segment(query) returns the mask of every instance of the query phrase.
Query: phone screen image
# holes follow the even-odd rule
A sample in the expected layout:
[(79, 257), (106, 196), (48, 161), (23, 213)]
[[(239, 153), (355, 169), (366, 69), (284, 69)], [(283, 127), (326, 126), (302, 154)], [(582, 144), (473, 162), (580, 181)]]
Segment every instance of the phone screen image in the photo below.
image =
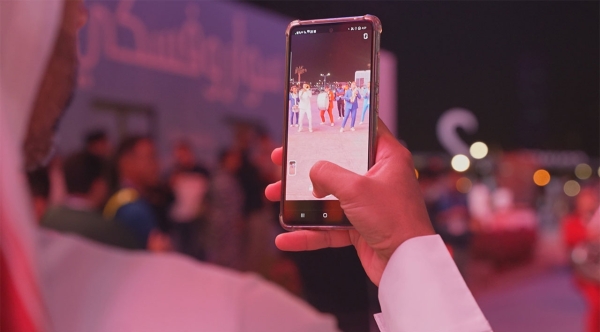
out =
[(313, 187), (308, 173), (318, 160), (326, 160), (358, 174), (365, 174), (369, 167), (369, 151), (371, 129), (371, 86), (373, 59), (373, 26), (368, 22), (341, 23), (297, 26), (291, 30), (288, 50), (289, 68), (289, 77), (286, 132), (286, 162), (283, 217), (285, 223), (304, 225), (350, 225), (340, 208), (338, 199), (331, 195), (318, 199), (313, 196)]

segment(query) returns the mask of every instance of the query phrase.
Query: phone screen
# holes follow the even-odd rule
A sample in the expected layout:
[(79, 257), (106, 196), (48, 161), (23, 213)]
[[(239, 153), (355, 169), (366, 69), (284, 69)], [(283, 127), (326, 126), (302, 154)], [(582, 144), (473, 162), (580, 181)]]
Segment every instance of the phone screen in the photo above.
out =
[(365, 174), (369, 167), (371, 122), (371, 88), (374, 40), (372, 23), (360, 22), (308, 25), (297, 26), (291, 29), (288, 48), (289, 72), (285, 166), (284, 197), (282, 218), (287, 225), (350, 225), (344, 215), (337, 198), (331, 195), (320, 199), (314, 198), (312, 183), (309, 177), (310, 168), (319, 160), (329, 161), (358, 174)]

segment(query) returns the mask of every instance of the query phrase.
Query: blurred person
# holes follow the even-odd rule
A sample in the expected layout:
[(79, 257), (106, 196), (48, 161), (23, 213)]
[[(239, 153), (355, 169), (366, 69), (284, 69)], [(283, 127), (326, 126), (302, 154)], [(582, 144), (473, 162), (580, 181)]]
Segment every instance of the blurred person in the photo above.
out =
[(358, 106), (358, 99), (362, 98), (356, 86), (356, 82), (352, 82), (350, 88), (346, 92), (344, 96), (345, 106), (345, 114), (340, 131), (343, 132), (349, 116), (351, 116), (351, 131), (355, 130), (355, 126), (356, 114)]
[[(263, 206), (247, 219), (245, 256), (247, 269), (258, 273), (268, 279), (276, 282), (297, 292), (299, 285), (294, 285), (294, 280), (298, 280), (297, 272), (290, 261), (286, 261), (279, 250), (275, 246), (275, 238), (282, 230), (278, 220), (279, 210), (279, 203), (267, 201), (262, 194)], [(271, 162), (271, 153), (277, 145), (264, 127), (256, 127), (256, 142), (251, 152), (250, 159), (258, 171), (262, 193), (268, 184), (281, 179), (281, 168)]]
[[(471, 195), (471, 202), (485, 205), (478, 207), (477, 221), (481, 222), (481, 231), (474, 238), (472, 247), (473, 256), (485, 259), (492, 262), (496, 271), (501, 272), (520, 265), (528, 263), (533, 259), (536, 247), (538, 218), (536, 211), (524, 202), (516, 203), (512, 190), (503, 187), (495, 189), (490, 195), (485, 196), (485, 191), (479, 190), (472, 195), (481, 194), (482, 196), (475, 201)], [(487, 197), (491, 202), (491, 213), (488, 220), (481, 218), (487, 215), (480, 213), (486, 211), (485, 201)]]
[(271, 162), (271, 153), (276, 146), (276, 144), (265, 128), (258, 127), (257, 132), (256, 142), (250, 156), (252, 162), (258, 170), (265, 188), (268, 183), (275, 182), (281, 178), (281, 168)]
[(472, 239), (472, 234), (470, 222), (470, 217), (467, 206), (466, 196), (456, 189), (456, 182), (460, 178), (460, 174), (452, 171), (447, 171), (447, 173), (439, 178), (443, 185), (440, 189), (441, 191), (434, 205), (435, 212), (432, 219), (432, 223), (436, 232), (450, 248), (455, 262), (463, 277), (466, 277), (466, 269), (469, 258), (469, 250)]
[(492, 230), (493, 209), (492, 204), (491, 192), (488, 186), (480, 180), (474, 183), (471, 190), (467, 193), (467, 205), (471, 216), (476, 222), (479, 228), (483, 230)]
[(330, 109), (329, 108), (330, 103), (329, 98), (329, 88), (327, 87), (318, 94), (317, 99), (317, 106), (320, 112), (321, 121), (321, 125), (325, 124), (325, 112), (328, 112), (329, 117), (331, 126), (333, 126), (334, 125), (333, 120), (333, 116)]
[(181, 140), (175, 143), (173, 151), (174, 164), (169, 176), (169, 183), (170, 189), (173, 195), (173, 201), (171, 205), (167, 207), (169, 210), (167, 218), (170, 222), (171, 233), (173, 234), (175, 247), (178, 251), (192, 256), (201, 260), (205, 260), (204, 245), (201, 240), (202, 226), (202, 218), (204, 213), (205, 199), (209, 184), (209, 172), (204, 166), (197, 162), (191, 144), (187, 141)]
[(524, 229), (531, 230), (535, 230), (537, 226), (537, 215), (534, 209), (523, 206), (523, 205), (517, 206), (514, 201), (514, 196), (511, 190), (507, 188), (498, 188), (492, 193), (493, 213), (491, 224), (491, 230), (496, 231), (514, 231)]
[(261, 172), (254, 162), (253, 157), (253, 148), (256, 141), (256, 127), (246, 124), (244, 124), (236, 127), (235, 131), (234, 144), (231, 150), (239, 154), (241, 158), (241, 165), (237, 171), (236, 176), (243, 192), (243, 211), (245, 220), (254, 213), (262, 208), (264, 204), (262, 193), (266, 185), (261, 176)]
[[(292, 86), (290, 90), (291, 90), (289, 94), (289, 101), (290, 123), (290, 127), (294, 126), (298, 127), (299, 109), (299, 103), (298, 90), (296, 86)], [(294, 117), (295, 119), (295, 124), (294, 121)]]
[(136, 238), (142, 245), (151, 249), (161, 250), (167, 248), (167, 237), (159, 229), (159, 216), (151, 204), (150, 198), (155, 194), (155, 189), (159, 184), (159, 169), (154, 142), (150, 138), (143, 136), (133, 136), (124, 139), (118, 147), (115, 158), (115, 165), (120, 188), (110, 197), (104, 209), (104, 217), (108, 219), (115, 219), (132, 231)]
[(86, 134), (84, 139), (85, 147), (85, 151), (90, 154), (101, 158), (107, 160), (110, 158), (112, 151), (112, 147), (108, 136), (105, 131), (100, 129), (90, 131)]
[(179, 173), (195, 173), (207, 178), (209, 177), (209, 172), (207, 168), (197, 161), (192, 147), (190, 142), (184, 140), (180, 140), (175, 143), (173, 151), (173, 156), (174, 162), (173, 167), (170, 173), (172, 175)]
[(600, 217), (598, 188), (588, 187), (583, 189), (575, 199), (575, 207), (573, 212), (562, 219), (562, 230), (563, 240), (568, 250), (571, 257), (575, 262), (575, 282), (582, 294), (588, 307), (587, 321), (586, 325), (589, 332), (595, 332), (600, 330), (600, 278), (597, 260), (595, 263), (595, 270), (591, 273), (586, 274), (582, 268), (586, 264), (585, 259), (580, 259), (582, 262), (577, 262), (577, 258), (578, 254), (584, 257), (592, 255), (594, 250), (598, 256), (598, 247), (600, 240)]
[[(106, 248), (83, 238), (45, 231), (35, 227), (23, 175), (24, 166), (39, 165), (45, 158), (51, 145), (50, 138), (74, 88), (74, 72), (76, 61), (76, 30), (86, 21), (81, 1), (1, 2), (0, 39), (5, 47), (1, 48), (0, 105), (0, 140), (1, 144), (0, 200), (2, 204), (0, 243), (0, 299), (3, 303), (0, 325), (6, 331), (182, 331), (189, 330), (232, 331), (335, 331), (334, 322), (281, 291), (251, 276), (241, 275), (190, 261), (173, 254), (153, 255)], [(379, 287), (383, 313), (378, 319), (386, 325), (388, 331), (490, 331), (489, 326), (440, 241), (432, 232), (418, 189), (410, 158), (381, 123), (376, 164), (365, 178), (321, 161), (310, 172), (319, 198), (331, 193), (337, 197), (357, 229), (337, 232), (298, 232), (281, 235), (276, 242), (281, 249), (304, 250), (328, 246), (345, 246), (354, 243), (367, 273)], [(267, 193), (272, 200), (282, 191), (275, 184)]]
[(208, 196), (208, 204), (209, 208), (206, 247), (207, 261), (213, 263), (238, 270), (242, 270), (244, 266), (243, 244), (243, 192), (236, 178), (236, 173), (241, 166), (241, 156), (237, 151), (225, 150), (219, 154), (219, 166), (212, 176)]
[(365, 85), (362, 88), (360, 92), (361, 96), (362, 96), (363, 102), (361, 117), (359, 124), (363, 124), (364, 122), (364, 118), (367, 111), (369, 110), (370, 106), (370, 82)]
[[(325, 89), (328, 94), (329, 100), (329, 104), (327, 110), (331, 117), (333, 116), (333, 112), (335, 96), (335, 93), (333, 88), (332, 90), (328, 84), (325, 88)], [(333, 125), (333, 120), (332, 123)]]
[(49, 209), (40, 222), (41, 226), (61, 232), (76, 234), (95, 241), (109, 245), (130, 249), (143, 249), (140, 243), (127, 228), (111, 220), (104, 219), (100, 212), (108, 196), (108, 184), (105, 178), (105, 165), (103, 159), (83, 151), (68, 157), (64, 163), (66, 185), (68, 194), (63, 204)]
[(281, 229), (278, 221), (279, 209), (279, 204), (267, 201), (263, 194), (265, 188), (268, 184), (276, 181), (281, 178), (281, 168), (273, 164), (271, 160), (271, 153), (276, 145), (265, 128), (258, 125), (255, 129), (256, 134), (254, 143), (248, 152), (248, 158), (253, 168), (257, 171), (258, 179), (257, 184), (260, 189), (260, 193), (257, 197), (261, 198), (261, 205), (251, 213), (246, 215), (244, 233), (244, 245), (245, 269), (258, 273), (266, 278), (270, 278), (271, 271), (280, 261), (281, 252), (274, 246), (274, 239)]
[(344, 96), (346, 91), (346, 86), (340, 84), (336, 90), (336, 97), (338, 113), (338, 119), (340, 119), (344, 117), (345, 113)]
[(42, 167), (28, 172), (27, 173), (27, 179), (32, 199), (32, 201), (35, 217), (37, 221), (41, 221), (49, 206), (50, 185), (50, 181), (47, 167)]
[(299, 92), (299, 127), (298, 132), (302, 131), (303, 121), (305, 115), (308, 122), (309, 132), (313, 132), (312, 125), (312, 117), (311, 100), (312, 92), (309, 84), (304, 84), (302, 89)]

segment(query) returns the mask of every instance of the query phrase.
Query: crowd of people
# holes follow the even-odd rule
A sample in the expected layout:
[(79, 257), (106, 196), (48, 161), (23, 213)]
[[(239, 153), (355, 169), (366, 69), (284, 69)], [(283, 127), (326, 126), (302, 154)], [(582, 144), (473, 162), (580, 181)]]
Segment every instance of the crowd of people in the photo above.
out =
[[(352, 251), (344, 251), (297, 254), (283, 254), (273, 246), (275, 236), (282, 231), (277, 222), (279, 204), (266, 201), (263, 193), (266, 186), (280, 178), (280, 168), (272, 163), (270, 155), (276, 145), (266, 133), (251, 126), (236, 126), (233, 146), (220, 152), (215, 166), (210, 169), (198, 161), (191, 143), (182, 139), (173, 145), (170, 166), (161, 174), (154, 140), (147, 136), (128, 136), (114, 149), (106, 133), (100, 130), (91, 132), (85, 137), (83, 149), (61, 158), (55, 158), (48, 167), (28, 173), (35, 210), (41, 226), (61, 232), (73, 233), (104, 244), (129, 249), (156, 251), (177, 251), (197, 259), (241, 271), (253, 271), (279, 283), (296, 295), (303, 296), (319, 309), (336, 313), (336, 305), (331, 303), (333, 290), (324, 275), (356, 285), (364, 285), (366, 280)], [(468, 283), (472, 282), (468, 266), (474, 260), (487, 260), (498, 273), (533, 260), (540, 226), (539, 213), (540, 192), (533, 197), (525, 197), (501, 179), (501, 174), (478, 178), (466, 191), (460, 187), (465, 175), (451, 170), (438, 158), (430, 158), (418, 175), (432, 224), (450, 250), (459, 270)], [(561, 226), (567, 253), (587, 250), (591, 240), (598, 237), (598, 227), (587, 226), (598, 207), (597, 181), (591, 180), (574, 201), (572, 210), (564, 209), (557, 218)], [(598, 281), (582, 274), (579, 268), (575, 280), (590, 308), (589, 325), (597, 326)], [(346, 300), (338, 319), (344, 322), (344, 312), (365, 312), (373, 309), (365, 306), (369, 291), (366, 287), (357, 300)], [(327, 98), (328, 108), (321, 111), (321, 117), (333, 107), (333, 99)], [(351, 277), (337, 274), (350, 270), (356, 271)], [(326, 87), (323, 92), (329, 96), (335, 93)], [(323, 108), (323, 98), (319, 94), (317, 103)], [(350, 319), (355, 326), (367, 324)], [(352, 302), (360, 304), (358, 309), (352, 307)], [(523, 194), (528, 188), (520, 187)]]
[[(325, 85), (319, 91), (317, 97), (317, 107), (320, 114), (321, 125), (326, 125), (326, 119), (325, 114), (328, 114), (329, 124), (331, 127), (335, 126), (333, 113), (334, 107), (334, 102), (337, 107), (338, 115), (337, 120), (342, 120), (340, 132), (344, 132), (348, 119), (350, 119), (350, 130), (354, 131), (357, 114), (359, 106), (358, 101), (362, 99), (362, 109), (359, 125), (364, 123), (366, 114), (370, 107), (370, 81), (359, 88), (356, 82), (348, 82), (350, 83), (333, 84), (333, 86)], [(298, 127), (298, 132), (302, 131), (305, 116), (308, 122), (309, 133), (313, 131), (312, 122), (312, 109), (311, 98), (313, 94), (310, 84), (305, 83), (294, 85), (290, 87), (289, 97), (290, 127)]]
[[(366, 278), (351, 250), (327, 253), (283, 254), (273, 246), (275, 236), (282, 231), (277, 222), (279, 204), (266, 201), (263, 193), (266, 186), (280, 178), (280, 168), (272, 163), (270, 155), (276, 145), (266, 133), (252, 126), (236, 126), (233, 145), (219, 153), (216, 165), (210, 169), (198, 161), (191, 143), (182, 139), (173, 145), (170, 166), (161, 174), (154, 140), (147, 136), (127, 136), (114, 150), (106, 132), (99, 130), (90, 132), (85, 138), (82, 150), (52, 161), (48, 167), (28, 173), (35, 210), (41, 226), (61, 232), (73, 233), (104, 244), (129, 249), (156, 251), (177, 251), (197, 259), (241, 271), (253, 271), (279, 283), (296, 295), (303, 296), (319, 309), (336, 313), (337, 308), (331, 301), (333, 289), (323, 275), (329, 275), (338, 282), (343, 279), (355, 285), (364, 285)], [(501, 179), (499, 174), (478, 178), (466, 191), (460, 187), (465, 175), (451, 170), (438, 158), (430, 158), (418, 175), (432, 224), (450, 250), (459, 270), (467, 282), (472, 282), (468, 266), (474, 260), (488, 260), (497, 273), (533, 260), (540, 226), (539, 213), (540, 192), (534, 197), (525, 197)], [(599, 227), (587, 226), (598, 206), (597, 183), (592, 180), (575, 199), (572, 210), (564, 209), (557, 218), (562, 228), (567, 253), (582, 251), (598, 234)], [(576, 283), (590, 307), (590, 325), (597, 324), (598, 281), (577, 273)], [(333, 98), (323, 98), (321, 94), (334, 95), (327, 86), (316, 98), (323, 118), (333, 107)], [(343, 322), (343, 312), (367, 312), (373, 309), (364, 305), (369, 292), (367, 288), (356, 302), (360, 308), (343, 308), (338, 319)], [(343, 271), (356, 270), (352, 277), (340, 275), (340, 264), (346, 266)], [(352, 299), (343, 304), (352, 307)], [(351, 320), (354, 325), (367, 324)], [(291, 98), (298, 93), (292, 88)]]
[(276, 207), (264, 198), (263, 191), (267, 184), (276, 181), (280, 175), (279, 170), (270, 160), (270, 152), (275, 146), (267, 135), (260, 132), (242, 133), (238, 131), (236, 144), (220, 152), (216, 167), (210, 169), (197, 161), (192, 144), (185, 140), (176, 141), (172, 149), (172, 164), (162, 175), (155, 141), (149, 136), (130, 136), (123, 139), (114, 150), (106, 131), (96, 130), (86, 135), (83, 149), (62, 158), (58, 157), (47, 167), (28, 173), (40, 225), (57, 231), (77, 234), (98, 242), (123, 248), (156, 251), (177, 251), (198, 259), (243, 271), (248, 270), (267, 274), (264, 260), (274, 256), (261, 242), (272, 243), (275, 236), (277, 217)]

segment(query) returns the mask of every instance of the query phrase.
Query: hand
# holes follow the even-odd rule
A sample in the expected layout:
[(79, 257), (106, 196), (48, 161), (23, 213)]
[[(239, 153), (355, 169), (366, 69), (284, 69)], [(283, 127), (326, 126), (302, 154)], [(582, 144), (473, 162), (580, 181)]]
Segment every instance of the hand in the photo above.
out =
[[(276, 244), (279, 249), (287, 251), (298, 251), (313, 250), (330, 247), (340, 247), (354, 245), (362, 265), (372, 282), (378, 286), (387, 263), (397, 247), (410, 238), (434, 234), (415, 174), (411, 155), (392, 135), (382, 121), (379, 121), (376, 160), (374, 166), (363, 176), (354, 173), (332, 163), (321, 160), (311, 167), (310, 176), (314, 190), (314, 197), (321, 198), (331, 194), (339, 199), (341, 206), (354, 228), (350, 230), (328, 231), (320, 231), (304, 230), (281, 234), (276, 239)], [(280, 181), (268, 186), (265, 191), (267, 198), (273, 201), (281, 200), (281, 185)], [(272, 154), (272, 161), (278, 165), (282, 164), (282, 148), (276, 148)]]

